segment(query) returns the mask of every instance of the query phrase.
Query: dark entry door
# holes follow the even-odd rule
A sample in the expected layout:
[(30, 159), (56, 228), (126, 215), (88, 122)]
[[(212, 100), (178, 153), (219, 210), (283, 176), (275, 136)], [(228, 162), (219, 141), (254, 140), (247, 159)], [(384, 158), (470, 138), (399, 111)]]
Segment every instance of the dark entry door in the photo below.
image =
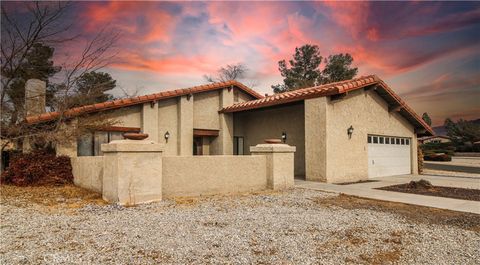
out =
[(202, 137), (194, 137), (193, 144), (193, 155), (203, 155), (203, 152), (202, 148), (203, 144)]

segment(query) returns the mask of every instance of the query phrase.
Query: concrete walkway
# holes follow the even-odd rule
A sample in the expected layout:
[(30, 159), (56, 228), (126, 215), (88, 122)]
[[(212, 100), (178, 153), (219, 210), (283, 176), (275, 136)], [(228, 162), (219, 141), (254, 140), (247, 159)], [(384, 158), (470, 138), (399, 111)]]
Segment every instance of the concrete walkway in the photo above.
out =
[(425, 179), (430, 181), (433, 185), (440, 186), (480, 189), (480, 180), (476, 179), (449, 177), (418, 175), (405, 175), (401, 176), (385, 177), (374, 179), (378, 182), (370, 182), (346, 185), (341, 185), (301, 180), (295, 180), (296, 187), (338, 193), (342, 193), (365, 198), (416, 205), (471, 213), (480, 214), (480, 202), (431, 196), (413, 194), (380, 190), (374, 189), (381, 187), (398, 184), (403, 184), (413, 180)]

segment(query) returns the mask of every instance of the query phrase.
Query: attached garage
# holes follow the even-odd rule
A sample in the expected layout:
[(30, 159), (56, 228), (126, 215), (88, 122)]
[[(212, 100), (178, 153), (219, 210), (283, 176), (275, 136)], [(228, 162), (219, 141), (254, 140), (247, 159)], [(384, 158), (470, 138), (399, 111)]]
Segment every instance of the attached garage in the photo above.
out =
[(286, 143), (298, 147), (295, 156), (295, 173), (304, 175), (306, 180), (333, 183), (355, 182), (371, 178), (418, 173), (417, 152), (417, 136), (433, 135), (432, 129), (397, 95), (381, 80), (374, 76), (367, 76), (351, 80), (281, 93), (256, 100), (235, 104), (222, 109), (220, 113), (234, 113), (234, 136), (245, 136), (246, 147), (268, 138), (279, 138), (284, 135)]
[(388, 136), (372, 135), (368, 135), (367, 142), (368, 140), (368, 177), (371, 178), (399, 175), (410, 174), (411, 172), (411, 153), (412, 155), (411, 146), (411, 138)]

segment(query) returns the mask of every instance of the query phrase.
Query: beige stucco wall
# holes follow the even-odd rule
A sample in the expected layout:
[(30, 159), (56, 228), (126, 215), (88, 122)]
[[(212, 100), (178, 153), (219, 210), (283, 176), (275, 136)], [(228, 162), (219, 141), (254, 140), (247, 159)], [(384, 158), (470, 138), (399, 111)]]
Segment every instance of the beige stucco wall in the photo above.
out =
[[(413, 126), (396, 112), (389, 112), (387, 103), (372, 90), (366, 92), (362, 90), (349, 93), (344, 99), (335, 101), (327, 100), (319, 104), (326, 104), (326, 160), (326, 171), (327, 181), (332, 183), (354, 181), (360, 180), (368, 178), (368, 171), (367, 134), (391, 136), (407, 137), (411, 138), (412, 166), (412, 173), (417, 173), (416, 137)], [(352, 125), (354, 129), (351, 139), (348, 138), (347, 129)]]
[[(111, 119), (112, 121), (116, 121), (115, 126), (131, 127), (135, 127), (142, 128), (142, 111), (143, 105), (134, 106), (103, 112), (96, 115), (102, 115), (102, 119)], [(72, 138), (61, 142), (58, 142), (56, 146), (56, 151), (57, 155), (65, 155), (71, 157), (77, 157), (77, 140)], [(67, 126), (76, 126), (76, 119), (71, 120)]]
[(241, 90), (237, 89), (235, 89), (234, 92), (234, 102), (237, 103), (249, 101), (255, 99), (254, 97), (248, 94), (247, 94)]
[(72, 173), (74, 177), (74, 184), (80, 187), (88, 189), (97, 192), (101, 193), (103, 184), (103, 156), (86, 156), (82, 157), (71, 157)]
[(295, 175), (300, 176), (305, 176), (305, 147), (304, 108), (304, 104), (295, 104), (297, 105), (282, 106), (274, 108), (256, 110), (245, 112), (239, 112), (234, 114), (234, 136), (244, 136), (245, 154), (249, 154), (248, 146), (253, 146), (257, 144), (263, 143), (265, 139), (273, 138), (280, 139), (283, 131), (287, 133), (287, 144), (297, 147), (294, 157), (294, 163)]
[(213, 92), (200, 93), (193, 95), (193, 127), (197, 129), (214, 129), (218, 130), (220, 128), (219, 121), (219, 116), (218, 111), (220, 108), (220, 97), (219, 95), (220, 91), (211, 91)]
[(163, 157), (163, 197), (190, 196), (195, 196), (213, 194), (244, 192), (267, 189), (267, 179), (266, 156), (191, 156), (187, 157), (179, 156)]
[[(159, 120), (158, 125), (158, 142), (164, 144), (164, 155), (178, 155), (178, 111), (177, 98), (171, 98), (173, 99), (163, 100), (158, 102), (158, 116)], [(170, 137), (167, 142), (164, 136), (168, 130)]]
[(326, 127), (327, 103), (327, 97), (321, 97), (305, 100), (304, 104), (305, 120), (304, 126), (305, 128), (305, 163), (306, 171), (305, 176), (307, 180), (326, 182), (327, 178), (326, 172), (327, 168), (326, 162), (327, 150), (327, 141), (328, 137)]
[[(153, 106), (149, 103), (102, 112), (98, 115), (106, 115), (105, 118), (110, 118), (118, 122), (115, 126), (132, 127), (139, 127), (144, 132), (150, 135), (148, 139), (165, 144), (165, 155), (191, 155), (193, 151), (193, 129), (210, 129), (219, 130), (219, 136), (210, 138), (210, 146), (206, 147), (211, 155), (233, 154), (233, 114), (219, 114), (218, 111), (223, 107), (234, 104), (235, 100), (242, 102), (248, 100), (253, 99), (253, 97), (238, 89), (223, 89), (214, 91), (193, 94), (190, 98), (184, 96), (158, 101)], [(72, 140), (57, 144), (57, 154), (75, 157), (77, 152), (76, 140)], [(167, 142), (164, 137), (167, 131), (171, 134)]]

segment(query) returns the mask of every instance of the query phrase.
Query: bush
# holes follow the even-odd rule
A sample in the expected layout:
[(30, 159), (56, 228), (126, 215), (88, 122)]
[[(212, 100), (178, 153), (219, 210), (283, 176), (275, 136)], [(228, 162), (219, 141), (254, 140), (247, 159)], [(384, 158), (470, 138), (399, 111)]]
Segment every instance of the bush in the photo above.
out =
[(427, 180), (421, 179), (418, 181), (411, 181), (407, 184), (407, 188), (412, 189), (429, 189), (433, 188), (433, 185)]
[(425, 155), (424, 158), (425, 161), (451, 161), (452, 159), (450, 155), (446, 154), (433, 154), (429, 155)]
[(4, 183), (20, 186), (39, 185), (55, 185), (71, 183), (73, 182), (72, 168), (71, 165), (70, 158), (66, 156), (56, 156), (53, 154), (42, 151), (38, 151), (32, 153), (15, 155), (11, 160), (7, 169), (1, 174), (1, 182)]

